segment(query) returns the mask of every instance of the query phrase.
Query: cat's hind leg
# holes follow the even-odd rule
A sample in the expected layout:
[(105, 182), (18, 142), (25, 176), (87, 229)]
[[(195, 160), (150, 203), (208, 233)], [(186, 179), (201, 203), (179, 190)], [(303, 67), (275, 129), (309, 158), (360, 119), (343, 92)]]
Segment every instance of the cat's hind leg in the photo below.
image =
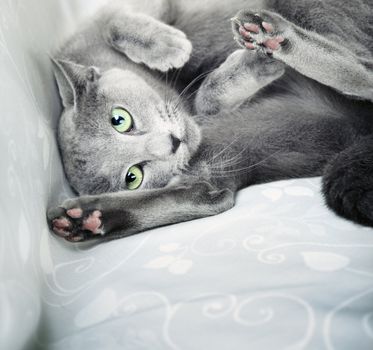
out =
[(233, 30), (239, 44), (248, 49), (269, 54), (274, 58), (279, 60), (306, 76), (341, 92), (346, 95), (373, 101), (373, 74), (371, 68), (373, 63), (359, 58), (348, 47), (348, 42), (344, 45), (317, 33), (302, 28), (287, 20), (277, 13), (265, 10), (241, 10), (233, 19)]
[(337, 214), (358, 223), (369, 226), (373, 226), (373, 136), (368, 136), (359, 140), (354, 144), (336, 156), (329, 164), (326, 168), (323, 179), (323, 190), (324, 196), (329, 207), (334, 210)]

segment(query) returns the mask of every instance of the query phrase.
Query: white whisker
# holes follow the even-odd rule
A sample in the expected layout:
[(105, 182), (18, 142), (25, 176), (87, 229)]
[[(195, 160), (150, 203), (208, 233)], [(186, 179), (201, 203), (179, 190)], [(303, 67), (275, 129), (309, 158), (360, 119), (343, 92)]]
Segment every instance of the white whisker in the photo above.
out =
[(258, 162), (249, 166), (238, 169), (229, 170), (215, 171), (211, 172), (212, 175), (214, 175), (214, 177), (227, 177), (244, 172), (248, 170), (251, 170), (264, 163), (269, 159), (271, 158), (280, 152), (281, 151), (277, 151)]

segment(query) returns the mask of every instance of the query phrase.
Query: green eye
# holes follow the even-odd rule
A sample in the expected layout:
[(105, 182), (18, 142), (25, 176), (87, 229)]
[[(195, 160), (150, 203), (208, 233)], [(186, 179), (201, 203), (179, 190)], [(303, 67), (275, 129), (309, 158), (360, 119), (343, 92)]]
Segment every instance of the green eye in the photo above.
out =
[(112, 110), (112, 115), (111, 122), (114, 129), (121, 133), (125, 133), (130, 131), (133, 127), (133, 121), (132, 117), (129, 112), (122, 108), (116, 108)]
[(135, 190), (139, 188), (142, 183), (143, 179), (143, 172), (141, 167), (137, 165), (133, 165), (129, 170), (126, 176), (126, 184), (128, 189), (131, 190)]

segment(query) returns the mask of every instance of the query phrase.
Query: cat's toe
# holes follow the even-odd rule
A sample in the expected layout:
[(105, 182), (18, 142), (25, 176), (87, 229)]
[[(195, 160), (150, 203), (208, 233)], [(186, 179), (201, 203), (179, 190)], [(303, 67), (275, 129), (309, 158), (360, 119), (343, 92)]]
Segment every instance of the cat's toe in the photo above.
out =
[(67, 215), (72, 218), (77, 219), (77, 218), (81, 218), (83, 214), (83, 210), (79, 208), (72, 208), (74, 209), (70, 209), (66, 211)]
[(254, 42), (254, 38), (251, 32), (247, 31), (243, 26), (240, 26), (239, 29), (239, 34), (240, 34), (242, 39), (245, 43), (249, 42), (250, 43)]
[(149, 66), (154, 69), (166, 72), (171, 69), (177, 69), (181, 68), (189, 61), (192, 51), (192, 46), (191, 42), (187, 39), (185, 35), (183, 37), (179, 35), (175, 35), (173, 36), (167, 36), (163, 39), (159, 41), (154, 49), (151, 62), (149, 62)]
[(101, 219), (102, 215), (101, 211), (97, 210), (95, 210), (83, 220), (83, 222), (82, 229), (90, 232), (95, 235), (100, 234), (100, 235), (104, 234), (104, 231), (102, 225), (102, 221)]
[(49, 210), (48, 211), (47, 216), (49, 224), (50, 227), (53, 232), (59, 236), (64, 238), (68, 237), (71, 233), (73, 226), (72, 222), (66, 217), (64, 208), (58, 207), (57, 208), (53, 208)]
[(263, 20), (262, 25), (264, 29), (267, 33), (272, 33), (274, 32), (274, 28), (272, 24), (270, 23), (268, 23), (264, 21)]
[(258, 34), (260, 33), (260, 29), (259, 25), (252, 23), (245, 23), (244, 22), (243, 27), (245, 31), (253, 33)]
[(57, 219), (54, 219), (52, 223), (52, 228), (55, 233), (59, 236), (64, 238), (69, 236), (71, 234), (70, 229), (71, 231), (72, 225), (71, 223), (67, 218), (61, 217)]

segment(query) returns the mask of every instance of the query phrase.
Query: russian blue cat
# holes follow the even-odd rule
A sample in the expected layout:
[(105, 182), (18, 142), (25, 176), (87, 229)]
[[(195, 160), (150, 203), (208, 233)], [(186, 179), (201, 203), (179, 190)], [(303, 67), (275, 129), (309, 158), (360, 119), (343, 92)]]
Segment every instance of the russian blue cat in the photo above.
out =
[(282, 179), (323, 175), (323, 189), (327, 204), (339, 214), (362, 224), (373, 226), (373, 58), (373, 2), (369, 0), (338, 1), (294, 0), (211, 1), (153, 0), (116, 0), (106, 6), (63, 46), (54, 59), (56, 75), (64, 109), (59, 126), (58, 137), (66, 174), (72, 186), (80, 196), (66, 201), (60, 207), (49, 209), (48, 218), (54, 232), (67, 240), (74, 242), (95, 238), (105, 240), (127, 236), (155, 227), (217, 214), (232, 208), (236, 191), (249, 185)]

